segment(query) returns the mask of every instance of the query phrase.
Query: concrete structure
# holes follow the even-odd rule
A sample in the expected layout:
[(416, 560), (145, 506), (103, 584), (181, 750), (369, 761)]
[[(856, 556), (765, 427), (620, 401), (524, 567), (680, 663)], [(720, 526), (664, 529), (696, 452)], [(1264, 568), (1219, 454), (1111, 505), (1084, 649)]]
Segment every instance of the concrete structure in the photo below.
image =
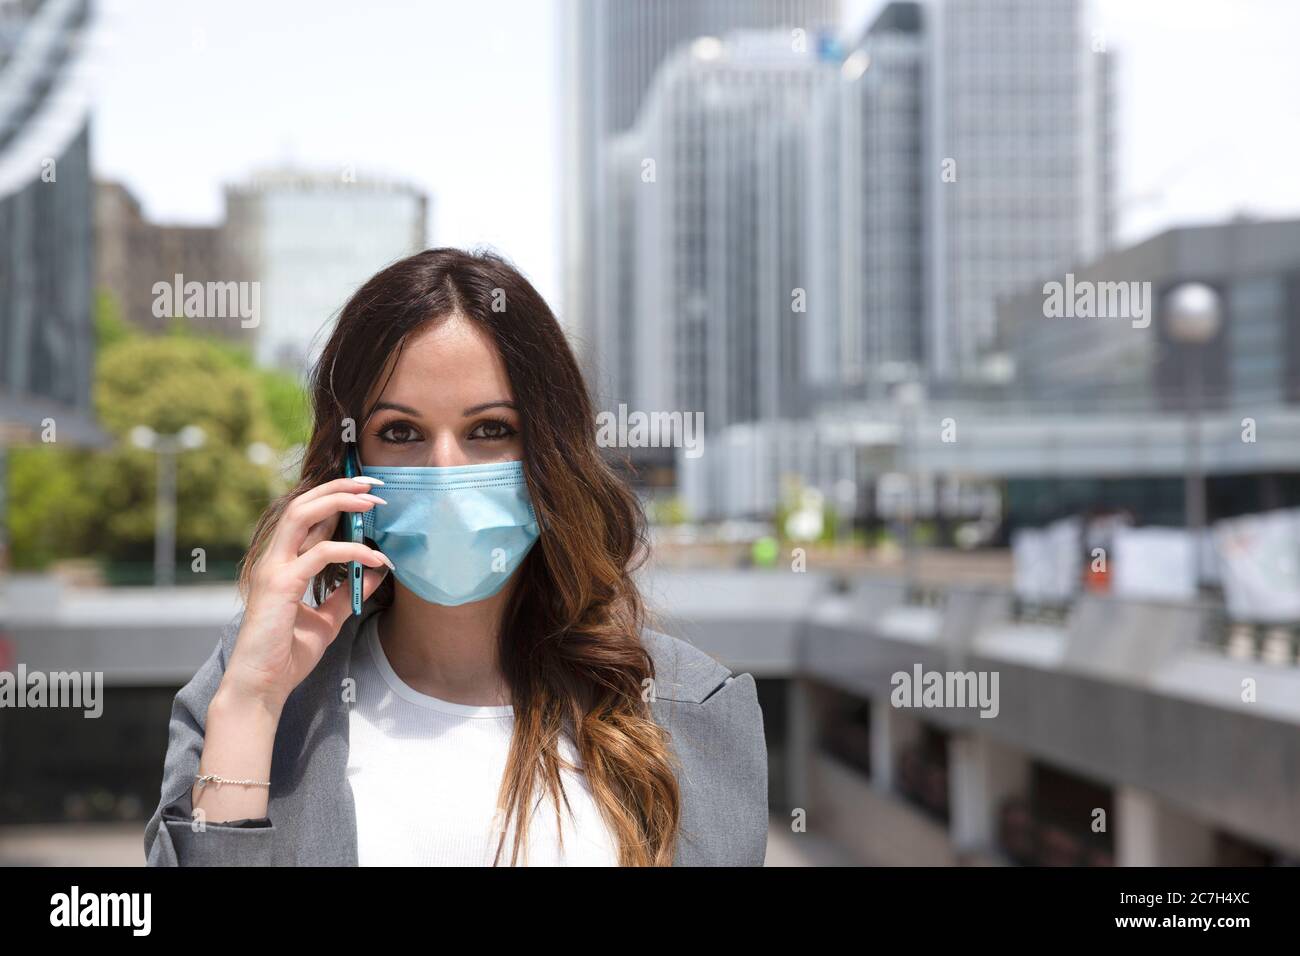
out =
[[(812, 419), (736, 425), (706, 439), (700, 459), (678, 458), (679, 489), (691, 517), (697, 520), (767, 517), (780, 499), (783, 478), (793, 477), (834, 499), (837, 483), (847, 480), (857, 484), (858, 517), (871, 517), (873, 504), (912, 474), (926, 497), (943, 494), (942, 487), (1010, 487), (1013, 493), (1006, 510), (1013, 522), (1034, 525), (1099, 504), (1136, 507), (1144, 522), (1182, 524), (1182, 478), (1187, 471), (1189, 416), (1181, 410), (1152, 410), (1149, 404), (1096, 397), (1093, 402), (982, 400), (961, 397), (928, 399), (912, 412), (885, 404), (824, 403)], [(1198, 416), (1198, 458), (1211, 484), (1212, 519), (1296, 504), (1300, 492), (1300, 408), (1262, 403), (1252, 406), (1207, 411)], [(1246, 418), (1250, 419), (1256, 440), (1243, 440)], [(932, 513), (923, 496), (921, 513)]]
[[(135, 196), (119, 182), (96, 182), (95, 189), (95, 291), (108, 294), (126, 322), (150, 332), (164, 331), (173, 320), (172, 314), (156, 315), (154, 285), (161, 281), (172, 287), (178, 274), (187, 282), (248, 282), (249, 276), (237, 275), (222, 226), (190, 226), (157, 224), (146, 219)], [(233, 313), (188, 320), (190, 329), (201, 334), (214, 334), (235, 339), (245, 338), (251, 344), (252, 330), (242, 325), (240, 315)]]
[[(944, 846), (957, 859), (978, 862), (1007, 855), (995, 838), (1006, 796), (1022, 795), (1038, 764), (1108, 790), (1111, 795), (1066, 823), (1069, 840), (1083, 848), (1096, 839), (1110, 844), (1109, 856), (1122, 865), (1226, 863), (1231, 847), (1256, 842), (1280, 858), (1300, 854), (1295, 803), (1300, 782), (1273, 751), (1295, 739), (1295, 693), (1300, 674), (1293, 662), (1282, 669), (1223, 656), (1206, 610), (1189, 606), (1138, 604), (1085, 597), (1061, 627), (1016, 622), (1008, 596), (994, 592), (948, 593), (942, 608), (872, 607), (868, 626), (853, 595), (823, 601), (805, 632), (802, 673), (816, 682), (813, 723), (833, 721), (835, 690), (872, 701), (871, 716), (889, 729), (873, 729), (872, 782), (877, 766), (895, 767), (910, 738), (892, 725), (917, 721), (941, 728), (946, 739), (949, 818)], [(889, 704), (894, 675), (919, 666), (926, 671), (999, 673), (998, 715), (988, 720), (971, 708), (900, 709)], [(874, 783), (846, 781), (841, 761), (812, 749), (803, 765), (809, 774), (836, 777), (836, 791), (890, 792), (890, 773)], [(833, 824), (848, 832), (880, 832), (868, 806)], [(911, 828), (934, 835), (937, 826), (912, 813)], [(1243, 680), (1257, 681), (1258, 698), (1244, 702)], [(1104, 832), (1095, 829), (1093, 809), (1103, 809)], [(843, 792), (832, 805), (850, 806)], [(880, 845), (897, 851), (897, 838)]]
[(347, 176), (276, 170), (253, 177), (250, 182), (229, 187), (226, 192), (228, 245), (236, 274), (260, 284), (261, 315), (256, 328), (255, 354), (259, 363), (303, 373), (323, 348), (325, 330), (353, 292), (383, 266), (425, 247), (427, 231), (427, 201), (423, 194), (407, 185)]
[[(832, 497), (837, 482), (849, 480), (860, 485), (859, 502), (870, 502), (891, 474), (1006, 487), (1007, 512), (1013, 523), (1038, 524), (1097, 506), (1128, 507), (1143, 521), (1178, 525), (1183, 521), (1182, 481), (1193, 453), (1188, 438), (1195, 419), (1197, 459), (1210, 481), (1211, 518), (1300, 504), (1300, 221), (1238, 222), (1173, 229), (1065, 272), (1048, 274), (1000, 302), (998, 337), (985, 354), (1009, 358), (1016, 378), (997, 389), (967, 384), (933, 387), (910, 407), (895, 400), (820, 401), (807, 420), (759, 422), (710, 435), (703, 457), (679, 460), (678, 471), (689, 513), (698, 519), (770, 516), (784, 475), (795, 475)], [(1171, 291), (1194, 279), (1218, 291), (1223, 322), (1216, 336), (1199, 350), (1175, 341), (1168, 331), (1167, 308)], [(1045, 283), (1065, 284), (1075, 290), (1125, 287), (1121, 303), (1144, 303), (1148, 312), (1094, 317), (1047, 317)], [(1193, 402), (1188, 382), (1200, 381), (1199, 397)]]
[[(1126, 292), (1118, 303), (1133, 299), (1129, 287), (1150, 283), (1150, 316), (1047, 317), (1044, 284), (1054, 281), (1064, 288), (1066, 273), (1044, 273), (1018, 293), (1000, 300), (997, 347), (1013, 361), (1017, 376), (1010, 394), (1023, 403), (1095, 402), (1099, 398), (1135, 409), (1179, 409), (1187, 406), (1185, 373), (1193, 362), (1201, 362), (1202, 402), (1208, 408), (1256, 409), (1300, 402), (1300, 220), (1272, 221), (1238, 220), (1221, 224), (1175, 228), (1070, 269), (1073, 287)], [(1199, 351), (1175, 340), (1169, 331), (1164, 305), (1171, 290), (1192, 279), (1218, 291), (1223, 319), (1218, 334)]]

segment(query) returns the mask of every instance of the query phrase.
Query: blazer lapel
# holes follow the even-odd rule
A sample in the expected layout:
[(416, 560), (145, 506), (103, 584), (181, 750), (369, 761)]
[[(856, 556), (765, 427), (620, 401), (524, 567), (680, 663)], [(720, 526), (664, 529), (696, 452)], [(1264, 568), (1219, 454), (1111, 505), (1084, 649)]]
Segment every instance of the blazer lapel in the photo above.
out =
[(349, 754), (349, 712), (355, 697), (355, 685), (351, 677), (351, 652), (362, 621), (380, 609), (368, 602), (360, 617), (349, 617), (319, 663), (291, 696), (282, 715), (282, 730), (277, 738), (294, 752), (277, 755), (293, 778), (279, 799), (280, 818), (294, 823), (285, 827), (293, 863), (301, 865), (358, 866), (356, 811), (351, 787), (346, 777)]

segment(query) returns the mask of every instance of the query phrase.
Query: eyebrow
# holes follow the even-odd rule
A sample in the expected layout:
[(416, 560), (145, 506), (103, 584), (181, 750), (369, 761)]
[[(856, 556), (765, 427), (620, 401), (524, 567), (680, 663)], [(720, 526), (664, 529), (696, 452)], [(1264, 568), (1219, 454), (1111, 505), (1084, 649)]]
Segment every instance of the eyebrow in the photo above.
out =
[(463, 410), (463, 416), (467, 417), (495, 407), (505, 407), (517, 411), (516, 403), (506, 400), (496, 400), (469, 407)]
[[(422, 417), (420, 412), (416, 409), (402, 404), (387, 402), (378, 402), (366, 416), (367, 420), (377, 412), (383, 410), (391, 410), (407, 414), (416, 418)], [(517, 411), (517, 406), (513, 402), (506, 400), (494, 400), (464, 409), (461, 415), (468, 417), (491, 408), (504, 407)]]

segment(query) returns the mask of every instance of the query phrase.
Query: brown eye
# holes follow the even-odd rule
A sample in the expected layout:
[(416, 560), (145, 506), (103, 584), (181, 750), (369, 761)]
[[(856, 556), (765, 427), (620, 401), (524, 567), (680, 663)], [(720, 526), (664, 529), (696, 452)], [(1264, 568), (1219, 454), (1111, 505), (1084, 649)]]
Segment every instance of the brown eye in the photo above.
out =
[(490, 420), (478, 423), (468, 436), (472, 439), (489, 440), (502, 440), (510, 438), (516, 434), (516, 430), (503, 420)]
[(381, 440), (391, 444), (403, 444), (418, 440), (414, 429), (409, 424), (402, 422), (397, 422), (386, 427), (377, 434)]

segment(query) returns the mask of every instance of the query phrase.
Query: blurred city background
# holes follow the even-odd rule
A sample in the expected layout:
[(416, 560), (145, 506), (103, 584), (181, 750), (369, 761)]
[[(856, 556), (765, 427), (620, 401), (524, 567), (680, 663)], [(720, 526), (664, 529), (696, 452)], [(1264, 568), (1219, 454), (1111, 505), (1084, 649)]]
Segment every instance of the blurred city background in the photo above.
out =
[[(579, 0), (405, 4), (0, 0), (0, 671), (102, 671), (104, 712), (0, 707), (0, 864), (143, 864), (142, 826), (157, 803), (170, 705), (239, 606), (232, 579), (258, 514), (294, 477), (308, 428), (302, 376), (347, 295), (385, 263), (430, 245), (490, 246), (513, 260), (557, 309), (601, 407), (625, 425), (609, 455), (640, 491), (653, 522), (655, 557), (641, 579), (660, 626), (757, 678), (769, 746), (772, 865), (1291, 865), (1300, 860), (1300, 182), (1297, 178), (1300, 7), (1282, 0), (927, 0)], [(899, 706), (896, 674), (998, 673), (996, 716), (961, 707)]]

